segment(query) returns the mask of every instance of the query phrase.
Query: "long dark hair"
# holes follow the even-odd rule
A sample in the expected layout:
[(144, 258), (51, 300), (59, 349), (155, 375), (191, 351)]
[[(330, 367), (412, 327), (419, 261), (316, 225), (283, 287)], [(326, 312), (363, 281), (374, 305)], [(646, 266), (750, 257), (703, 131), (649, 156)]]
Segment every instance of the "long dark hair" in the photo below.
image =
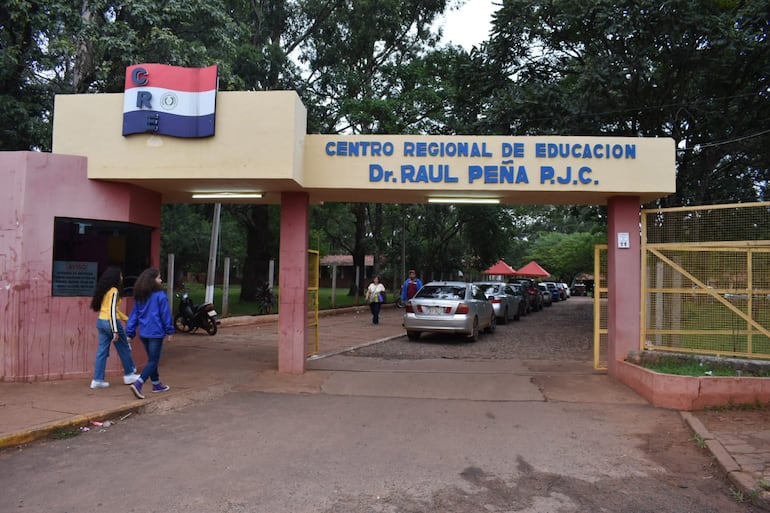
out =
[(95, 311), (100, 311), (103, 298), (107, 291), (113, 287), (117, 288), (119, 296), (123, 296), (122, 270), (116, 266), (109, 266), (103, 273), (97, 282), (91, 304), (91, 309)]
[(155, 281), (158, 276), (160, 276), (160, 271), (155, 268), (147, 268), (138, 277), (134, 285), (134, 291), (133, 295), (136, 301), (141, 302), (146, 301), (156, 290), (163, 290), (163, 287)]

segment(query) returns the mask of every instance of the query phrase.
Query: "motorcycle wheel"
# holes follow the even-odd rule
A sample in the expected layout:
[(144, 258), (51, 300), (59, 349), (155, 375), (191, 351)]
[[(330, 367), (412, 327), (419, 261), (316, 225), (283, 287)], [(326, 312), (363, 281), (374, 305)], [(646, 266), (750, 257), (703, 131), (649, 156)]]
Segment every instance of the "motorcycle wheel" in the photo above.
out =
[(180, 314), (175, 318), (174, 323), (175, 330), (178, 332), (188, 332), (192, 331), (192, 327), (185, 322), (185, 317)]
[(206, 318), (203, 323), (203, 328), (208, 334), (212, 336), (217, 333), (217, 324), (215, 319), (211, 318)]

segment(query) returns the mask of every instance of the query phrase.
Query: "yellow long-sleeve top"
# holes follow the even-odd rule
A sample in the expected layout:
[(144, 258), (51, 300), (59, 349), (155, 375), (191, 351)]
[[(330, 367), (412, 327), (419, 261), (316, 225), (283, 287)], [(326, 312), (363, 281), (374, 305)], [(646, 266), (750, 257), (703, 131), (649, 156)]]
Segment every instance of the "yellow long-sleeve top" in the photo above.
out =
[(98, 318), (104, 320), (109, 320), (111, 328), (113, 332), (118, 332), (118, 320), (126, 321), (128, 317), (125, 313), (120, 310), (119, 305), (121, 300), (117, 288), (113, 287), (106, 292), (103, 297)]

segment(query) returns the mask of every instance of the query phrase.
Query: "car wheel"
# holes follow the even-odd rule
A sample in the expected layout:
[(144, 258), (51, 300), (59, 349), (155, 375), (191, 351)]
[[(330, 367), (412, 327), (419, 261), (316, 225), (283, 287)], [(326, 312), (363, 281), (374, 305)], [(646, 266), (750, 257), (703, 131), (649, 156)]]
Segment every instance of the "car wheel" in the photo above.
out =
[(515, 322), (516, 321), (519, 321), (521, 316), (521, 309), (522, 308), (518, 307), (515, 314), (513, 318)]
[(411, 331), (407, 331), (407, 335), (408, 339), (414, 341), (419, 339), (421, 333), (418, 331), (413, 331), (409, 330)]
[(496, 330), (497, 322), (497, 318), (493, 312), (491, 316), (490, 322), (488, 327), (486, 328), (485, 332), (491, 334), (495, 332)]
[(479, 335), (479, 322), (477, 317), (475, 317), (473, 321), (472, 329), (471, 334), (467, 337), (472, 341), (478, 341)]
[(506, 308), (503, 315), (500, 319), (500, 324), (506, 324), (508, 320), (509, 312), (508, 308)]

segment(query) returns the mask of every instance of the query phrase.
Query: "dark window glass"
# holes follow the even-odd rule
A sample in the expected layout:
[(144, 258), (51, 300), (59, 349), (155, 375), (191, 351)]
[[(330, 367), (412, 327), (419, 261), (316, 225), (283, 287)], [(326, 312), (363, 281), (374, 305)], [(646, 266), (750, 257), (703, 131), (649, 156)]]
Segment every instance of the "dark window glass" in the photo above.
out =
[(91, 296), (98, 276), (110, 265), (117, 265), (123, 270), (125, 294), (130, 296), (133, 283), (137, 275), (149, 265), (152, 228), (130, 223), (88, 219), (56, 218), (54, 224), (54, 236), (52, 296)]

